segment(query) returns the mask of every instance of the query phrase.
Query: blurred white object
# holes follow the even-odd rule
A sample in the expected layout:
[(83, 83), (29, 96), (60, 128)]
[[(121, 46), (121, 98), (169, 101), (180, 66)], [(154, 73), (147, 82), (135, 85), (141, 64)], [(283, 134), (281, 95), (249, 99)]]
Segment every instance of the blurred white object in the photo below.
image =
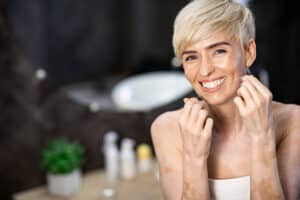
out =
[(107, 147), (112, 146), (117, 149), (117, 144), (116, 144), (118, 137), (118, 133), (112, 130), (109, 131), (104, 134), (103, 141), (103, 150), (104, 154), (105, 152), (107, 148)]
[(153, 109), (167, 104), (181, 97), (191, 91), (192, 89), (191, 85), (185, 77), (183, 73), (179, 72), (162, 71), (158, 72), (150, 72), (129, 77), (121, 81), (113, 88), (112, 93), (112, 98), (117, 107), (121, 110), (136, 111), (145, 111)]
[(104, 135), (104, 141), (103, 148), (105, 159), (105, 169), (107, 181), (110, 186), (114, 186), (116, 183), (118, 179), (119, 169), (119, 153), (116, 142), (118, 135), (117, 133), (113, 131), (110, 131)]
[(47, 77), (47, 73), (44, 69), (40, 68), (35, 71), (35, 75), (38, 80), (43, 80)]
[(250, 1), (251, 0), (234, 0), (234, 1), (239, 3), (245, 6), (248, 6)]
[(135, 178), (136, 174), (136, 169), (134, 145), (135, 143), (133, 139), (128, 138), (124, 138), (122, 141), (121, 146), (121, 153), (120, 151), (121, 159), (121, 170), (120, 170), (122, 178), (126, 180), (132, 179)]
[(79, 191), (81, 186), (81, 172), (78, 170), (76, 170), (72, 172), (67, 174), (47, 174), (47, 183), (49, 193), (53, 195), (64, 196), (68, 196), (74, 193)]
[(174, 68), (178, 68), (182, 66), (182, 64), (181, 62), (177, 57), (173, 57), (171, 60), (171, 64), (173, 67)]
[(243, 177), (224, 179), (209, 179), (209, 183), (210, 187), (211, 195), (213, 199), (224, 200), (250, 200), (250, 176), (243, 176)]
[(93, 112), (98, 112), (101, 108), (100, 104), (97, 102), (92, 102), (89, 106), (90, 111)]
[(99, 111), (102, 110), (107, 110), (111, 111), (116, 109), (114, 104), (112, 101), (110, 91), (106, 91), (106, 89), (101, 89), (97, 88), (97, 82), (95, 81), (90, 81), (92, 82), (87, 82), (77, 83), (69, 85), (62, 87), (62, 91), (72, 100), (81, 105), (86, 106), (88, 107), (90, 111), (94, 113)]
[(101, 198), (99, 199), (104, 200), (113, 200), (115, 199), (117, 194), (115, 193), (117, 192), (116, 189), (112, 188), (104, 188), (102, 192)]

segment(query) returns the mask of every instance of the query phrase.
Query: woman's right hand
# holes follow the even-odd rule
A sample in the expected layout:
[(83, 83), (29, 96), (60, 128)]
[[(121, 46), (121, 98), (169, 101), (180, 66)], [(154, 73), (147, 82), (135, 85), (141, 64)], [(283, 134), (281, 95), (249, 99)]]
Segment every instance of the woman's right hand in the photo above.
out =
[(206, 161), (209, 155), (210, 150), (213, 122), (212, 118), (208, 117), (208, 112), (205, 106), (205, 102), (199, 100), (195, 98), (185, 98), (184, 101), (185, 105), (181, 111), (179, 122), (180, 129), (183, 145), (183, 151), (185, 159), (198, 159)]

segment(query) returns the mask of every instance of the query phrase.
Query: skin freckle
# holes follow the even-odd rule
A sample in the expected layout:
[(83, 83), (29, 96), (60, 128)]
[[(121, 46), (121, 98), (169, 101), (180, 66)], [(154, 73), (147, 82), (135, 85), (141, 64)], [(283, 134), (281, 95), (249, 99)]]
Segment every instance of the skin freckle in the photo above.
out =
[(172, 172), (174, 170), (170, 167), (166, 167), (163, 169), (164, 173), (167, 173), (165, 174)]
[[(190, 183), (186, 182), (184, 182), (184, 185), (183, 196), (188, 199), (198, 199), (199, 196), (197, 194), (197, 189), (193, 187)], [(200, 196), (202, 196), (201, 194)]]
[(179, 154), (182, 155), (183, 155), (183, 152), (181, 148), (178, 148), (176, 149)]
[[(259, 197), (260, 196), (263, 199), (268, 199), (268, 198), (276, 200), (278, 199), (279, 200), (281, 196), (279, 195), (281, 194), (276, 191), (273, 187), (272, 189), (272, 185), (268, 179), (269, 178), (265, 178), (261, 179), (257, 185), (257, 187), (252, 189), (254, 190), (254, 195), (255, 193), (259, 193), (258, 190), (259, 192), (262, 188), (264, 191), (264, 193), (260, 193)], [(260, 189), (257, 189), (258, 188)], [(273, 198), (270, 198), (271, 197)]]

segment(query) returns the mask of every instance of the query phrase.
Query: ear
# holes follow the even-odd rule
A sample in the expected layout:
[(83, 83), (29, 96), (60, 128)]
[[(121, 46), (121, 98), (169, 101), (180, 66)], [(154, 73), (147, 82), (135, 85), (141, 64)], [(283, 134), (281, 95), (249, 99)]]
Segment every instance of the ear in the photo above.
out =
[(248, 42), (248, 44), (247, 44), (245, 49), (246, 55), (246, 66), (249, 68), (254, 62), (256, 58), (256, 44), (254, 40), (254, 39), (251, 38)]

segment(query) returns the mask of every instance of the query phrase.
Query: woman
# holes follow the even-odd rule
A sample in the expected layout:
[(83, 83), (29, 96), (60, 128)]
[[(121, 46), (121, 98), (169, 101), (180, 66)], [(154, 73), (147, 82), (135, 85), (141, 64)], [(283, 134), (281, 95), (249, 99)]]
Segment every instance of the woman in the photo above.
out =
[(175, 200), (180, 199), (265, 199), (297, 199), (300, 185), (300, 107), (296, 105), (289, 105), (272, 101), (272, 94), (262, 83), (253, 76), (247, 74), (256, 57), (255, 32), (253, 16), (249, 9), (235, 2), (228, 0), (193, 0), (181, 10), (176, 18), (174, 26), (173, 45), (176, 55), (182, 62), (185, 74), (197, 94), (202, 100), (194, 98), (189, 99), (185, 98), (183, 108), (161, 114), (153, 123), (151, 129), (152, 137), (159, 165), (161, 186), (165, 199)]

